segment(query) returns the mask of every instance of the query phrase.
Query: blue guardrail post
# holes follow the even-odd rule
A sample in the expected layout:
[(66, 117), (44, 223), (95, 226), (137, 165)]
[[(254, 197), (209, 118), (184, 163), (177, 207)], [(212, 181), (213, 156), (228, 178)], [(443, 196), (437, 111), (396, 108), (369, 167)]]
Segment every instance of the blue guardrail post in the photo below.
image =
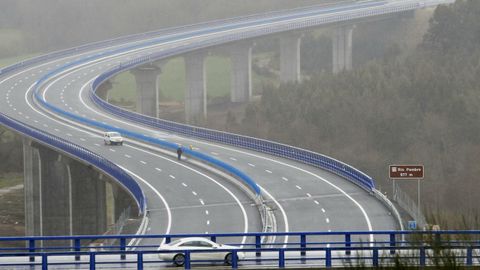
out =
[[(29, 251), (30, 253), (34, 253), (35, 251), (35, 240), (33, 239), (29, 239)], [(34, 262), (35, 261), (35, 257), (34, 256), (30, 256), (29, 259), (30, 262)]]
[(396, 235), (393, 233), (391, 233), (390, 236), (390, 245), (391, 249), (390, 250), (390, 254), (395, 254), (396, 250), (395, 252), (396, 242)]
[(80, 255), (78, 255), (78, 252), (82, 251), (81, 250), (81, 246), (80, 239), (75, 239), (74, 242), (74, 250), (77, 254), (75, 255), (75, 259), (76, 261), (80, 260)]
[(260, 257), (261, 255), (260, 248), (261, 250), (261, 237), (260, 235), (256, 235), (255, 238), (255, 243), (256, 253), (256, 257)]
[(306, 254), (305, 247), (306, 249), (306, 236), (305, 234), (301, 234), (300, 237), (300, 244), (301, 252), (301, 256), (305, 256)]
[(285, 268), (285, 251), (282, 249), (280, 249), (279, 252), (279, 268)]
[(345, 233), (345, 247), (347, 248), (345, 252), (346, 255), (351, 255), (351, 249), (350, 251), (351, 243), (351, 235), (347, 233), (346, 235)]
[(238, 251), (234, 250), (232, 252), (232, 269), (237, 269), (238, 267), (238, 259), (237, 252)]
[(185, 257), (184, 268), (187, 269), (191, 269), (191, 260), (190, 251), (186, 250), (188, 251), (185, 251)]
[(95, 270), (96, 268), (96, 260), (95, 253), (90, 253), (89, 260), (89, 262), (90, 270)]
[(328, 247), (325, 251), (325, 264), (327, 268), (331, 268), (332, 264), (331, 259), (331, 249), (329, 248)]
[(137, 255), (137, 270), (143, 270), (143, 253), (141, 252), (140, 251)]
[(420, 256), (419, 261), (420, 259), (419, 263), (421, 267), (425, 266), (426, 262), (426, 256), (425, 247), (420, 247)]
[(120, 257), (121, 257), (121, 260), (125, 260), (126, 258), (126, 254), (123, 252), (126, 251), (126, 238), (120, 238), (120, 250), (122, 253)]
[(42, 270), (47, 270), (48, 268), (48, 259), (47, 254), (42, 254)]

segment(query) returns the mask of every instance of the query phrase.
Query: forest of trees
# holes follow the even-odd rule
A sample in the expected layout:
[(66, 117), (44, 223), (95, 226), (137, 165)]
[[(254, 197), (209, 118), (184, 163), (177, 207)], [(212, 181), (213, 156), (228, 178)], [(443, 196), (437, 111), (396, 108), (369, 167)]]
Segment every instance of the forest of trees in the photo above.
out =
[[(261, 102), (249, 105), (246, 110), (244, 119), (229, 118), (229, 130), (295, 145), (329, 155), (353, 165), (374, 177), (379, 187), (390, 192), (391, 184), (387, 174), (388, 164), (425, 164), (426, 177), (423, 183), (424, 209), (434, 213), (440, 212), (450, 219), (459, 215), (478, 216), (477, 195), (480, 191), (480, 167), (477, 162), (480, 155), (480, 54), (480, 0), (457, 1), (454, 6), (437, 8), (430, 22), (430, 26), (420, 45), (401, 58), (400, 48), (386, 49), (383, 57), (357, 67), (352, 71), (335, 75), (330, 72), (319, 71), (312, 74), (309, 79), (297, 84), (284, 84), (279, 87), (268, 85), (264, 87)], [(415, 196), (415, 182), (401, 185)]]

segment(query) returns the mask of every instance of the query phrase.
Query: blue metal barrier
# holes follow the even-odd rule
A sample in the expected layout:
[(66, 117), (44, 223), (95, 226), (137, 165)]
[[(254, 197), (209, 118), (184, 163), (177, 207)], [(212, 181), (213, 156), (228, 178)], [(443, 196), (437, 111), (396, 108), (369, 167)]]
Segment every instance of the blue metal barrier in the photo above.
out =
[(0, 114), (0, 123), (24, 135), (32, 138), (48, 145), (52, 147), (75, 157), (89, 164), (93, 165), (115, 179), (131, 193), (136, 202), (139, 209), (139, 213), (143, 213), (145, 211), (146, 203), (146, 199), (144, 194), (137, 182), (120, 168), (111, 162), (104, 158), (82, 147), (69, 142), (56, 136), (44, 132), (15, 120), (1, 113)]
[[(468, 266), (479, 264), (480, 231), (373, 231), (357, 232), (307, 232), (271, 233), (191, 234), (164, 235), (78, 236), (26, 237), (0, 237), (0, 245), (5, 246), (3, 242), (17, 242), (23, 246), (27, 243), (43, 243), (46, 247), (33, 244), (34, 248), (0, 248), (0, 267), (20, 265), (40, 265), (46, 269), (50, 266), (60, 265), (69, 266), (89, 265), (90, 269), (98, 267), (136, 267), (141, 270), (145, 266), (158, 266), (172, 264), (173, 260), (160, 260), (157, 254), (185, 254), (184, 268), (189, 269), (196, 265), (224, 263), (224, 260), (201, 258), (196, 257), (200, 252), (206, 254), (220, 251), (232, 254), (231, 268), (251, 267), (255, 265), (283, 267), (299, 265), (307, 266), (311, 264), (328, 267), (355, 265), (356, 262), (366, 265), (376, 266), (387, 265), (403, 259), (413, 264), (406, 266), (431, 265), (436, 260), (451, 263), (453, 258), (459, 264)], [(223, 243), (240, 247), (240, 249), (202, 250), (158, 250), (158, 245), (141, 245), (124, 248), (121, 243), (130, 238), (155, 239), (160, 243), (166, 239), (177, 239), (187, 237), (199, 237), (214, 238)], [(305, 242), (291, 242), (284, 248), (266, 246), (256, 247), (254, 239), (271, 235), (305, 238)], [(60, 240), (64, 243), (89, 243), (95, 241), (106, 241), (120, 243), (107, 246), (94, 247), (84, 244), (79, 248), (69, 245), (52, 247), (47, 243)], [(406, 235), (408, 240), (399, 240), (399, 245), (392, 245), (388, 239), (393, 234), (398, 239), (404, 239)], [(248, 240), (246, 244), (232, 243), (232, 239), (239, 239), (245, 236)], [(338, 239), (346, 239), (347, 234), (352, 236), (355, 241), (347, 243)], [(375, 242), (368, 242), (370, 233), (376, 236)], [(262, 252), (262, 256), (255, 256), (258, 249)], [(40, 260), (27, 261), (28, 258), (40, 258)], [(439, 243), (434, 239), (443, 239)]]
[(91, 97), (94, 103), (115, 115), (156, 128), (162, 129), (191, 137), (212, 141), (269, 154), (297, 161), (324, 169), (340, 176), (360, 186), (368, 191), (372, 191), (375, 187), (374, 180), (369, 176), (351, 166), (334, 159), (327, 156), (306, 150), (278, 143), (250, 137), (197, 127), (155, 118), (128, 111), (107, 102), (98, 97), (95, 93), (100, 84), (115, 74), (126, 68), (131, 68), (127, 65), (110, 70), (110, 71), (99, 76), (92, 84)]

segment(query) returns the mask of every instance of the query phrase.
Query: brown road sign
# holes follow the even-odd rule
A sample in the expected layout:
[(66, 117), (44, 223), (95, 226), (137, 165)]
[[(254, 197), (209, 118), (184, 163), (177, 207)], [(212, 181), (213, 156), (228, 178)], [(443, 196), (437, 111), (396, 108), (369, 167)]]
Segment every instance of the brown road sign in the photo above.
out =
[(390, 178), (395, 179), (423, 179), (424, 177), (424, 166), (422, 165), (390, 165), (389, 168), (389, 172)]

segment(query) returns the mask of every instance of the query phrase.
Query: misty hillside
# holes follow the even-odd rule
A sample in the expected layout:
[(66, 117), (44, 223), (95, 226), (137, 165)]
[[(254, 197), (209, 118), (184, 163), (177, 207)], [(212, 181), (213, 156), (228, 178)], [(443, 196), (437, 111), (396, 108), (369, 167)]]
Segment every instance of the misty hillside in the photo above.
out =
[(160, 29), (175, 26), (197, 23), (212, 20), (275, 10), (291, 8), (331, 2), (336, 2), (332, 0), (247, 0), (241, 1), (219, 0), (143, 0), (139, 1), (125, 0), (109, 0), (95, 1), (73, 0), (66, 1), (60, 0), (2, 0), (0, 11), (0, 58), (39, 51), (46, 52), (80, 45), (89, 42), (103, 40), (115, 37)]
[[(430, 22), (430, 26), (420, 45), (404, 57), (401, 49), (394, 46), (381, 58), (358, 67), (352, 71), (336, 75), (326, 72), (311, 70), (310, 79), (298, 84), (268, 85), (264, 87), (261, 102), (248, 106), (243, 119), (229, 118), (228, 130), (299, 146), (329, 155), (359, 168), (375, 178), (379, 187), (390, 193), (391, 187), (387, 169), (389, 164), (425, 164), (426, 176), (422, 183), (424, 208), (431, 213), (440, 213), (451, 222), (464, 214), (469, 221), (478, 214), (477, 199), (480, 188), (479, 182), (480, 130), (480, 41), (480, 1), (459, 1), (451, 8), (439, 7)], [(410, 191), (412, 197), (416, 197), (416, 182), (404, 183), (401, 187)]]

